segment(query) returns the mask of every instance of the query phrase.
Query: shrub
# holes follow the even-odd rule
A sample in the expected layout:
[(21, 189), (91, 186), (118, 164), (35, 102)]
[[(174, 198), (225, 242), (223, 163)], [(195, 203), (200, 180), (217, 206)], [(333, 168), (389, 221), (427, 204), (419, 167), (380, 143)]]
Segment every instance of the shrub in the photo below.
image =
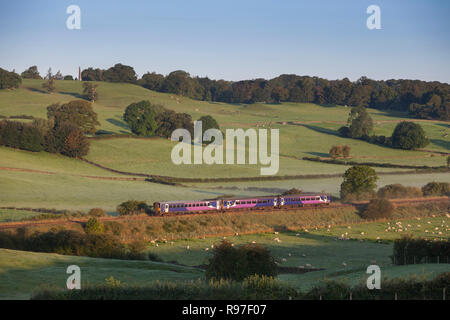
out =
[(378, 190), (377, 195), (380, 198), (391, 198), (389, 199), (398, 198), (409, 198), (420, 197), (422, 196), (422, 192), (420, 188), (414, 187), (404, 186), (400, 184), (390, 184), (392, 185), (387, 185), (383, 187)]
[(142, 241), (134, 241), (128, 245), (128, 257), (129, 259), (138, 260), (146, 260), (148, 257), (145, 252), (145, 250), (147, 246), (146, 242)]
[(259, 245), (252, 245), (254, 244), (245, 245), (235, 248), (231, 242), (224, 240), (219, 245), (214, 248), (214, 255), (210, 260), (206, 272), (206, 277), (209, 279), (228, 279), (241, 281), (247, 277), (253, 275), (275, 276), (277, 272), (277, 268), (273, 258), (271, 257), (269, 252), (266, 248)]
[(104, 233), (104, 225), (94, 217), (91, 217), (87, 222), (84, 228), (85, 232), (88, 234), (99, 234)]
[(349, 157), (350, 155), (351, 147), (347, 145), (343, 145), (345, 146), (342, 146), (342, 153), (345, 158)]
[(100, 208), (92, 208), (88, 213), (89, 216), (96, 217), (101, 217), (106, 216), (106, 212), (102, 209)]
[(110, 232), (114, 235), (116, 236), (120, 236), (124, 230), (125, 228), (126, 227), (122, 224), (118, 222), (114, 221), (106, 221), (104, 222), (105, 232)]
[(204, 132), (208, 130), (209, 129), (215, 129), (220, 130), (219, 124), (218, 123), (212, 116), (208, 115), (198, 118), (200, 119), (197, 120), (202, 122), (202, 131)]
[(350, 128), (346, 126), (343, 126), (338, 129), (338, 133), (342, 136), (348, 138), (352, 137), (351, 136)]
[(369, 203), (365, 209), (361, 214), (361, 217), (365, 219), (372, 220), (384, 218), (391, 218), (394, 210), (394, 206), (393, 205), (389, 200), (385, 199), (374, 199), (369, 202)]
[(441, 196), (450, 195), (450, 183), (440, 182), (431, 182), (422, 187), (422, 191), (424, 196), (435, 195)]
[(20, 76), (14, 72), (10, 72), (1, 68), (0, 69), (0, 89), (5, 89), (18, 88), (22, 80)]
[(329, 152), (329, 153), (332, 158), (336, 158), (342, 156), (343, 152), (343, 150), (342, 146), (332, 146), (332, 147)]
[(149, 211), (149, 208), (145, 201), (130, 200), (120, 204), (117, 208), (117, 211), (119, 215), (125, 215), (136, 214), (145, 213)]
[(392, 144), (395, 148), (408, 149), (408, 150), (425, 147), (429, 142), (422, 127), (418, 124), (413, 122), (402, 121), (396, 126), (392, 135)]

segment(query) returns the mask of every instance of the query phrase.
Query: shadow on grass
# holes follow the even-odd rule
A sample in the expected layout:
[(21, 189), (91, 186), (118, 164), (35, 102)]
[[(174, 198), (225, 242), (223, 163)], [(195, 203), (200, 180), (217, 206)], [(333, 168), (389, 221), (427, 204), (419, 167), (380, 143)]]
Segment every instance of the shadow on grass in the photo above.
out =
[(74, 92), (70, 92), (60, 91), (62, 92), (57, 92), (64, 95), (69, 95), (74, 97), (75, 98), (85, 100), (85, 97), (81, 94)]
[(109, 118), (105, 120), (109, 121), (108, 122), (114, 125), (123, 129), (127, 129), (128, 131), (129, 127), (124, 121), (121, 121), (113, 118)]
[(430, 142), (438, 146), (447, 149), (450, 153), (450, 141), (446, 141), (441, 139), (430, 139)]

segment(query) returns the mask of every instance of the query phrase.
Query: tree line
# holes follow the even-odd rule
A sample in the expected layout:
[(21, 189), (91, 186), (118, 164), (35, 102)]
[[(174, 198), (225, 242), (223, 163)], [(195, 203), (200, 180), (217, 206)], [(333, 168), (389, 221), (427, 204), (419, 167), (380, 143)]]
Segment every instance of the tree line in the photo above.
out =
[[(418, 118), (429, 119), (450, 120), (450, 84), (435, 81), (431, 82), (405, 79), (373, 80), (364, 76), (353, 82), (346, 78), (338, 80), (330, 80), (318, 77), (302, 76), (291, 74), (284, 74), (269, 80), (261, 78), (257, 79), (237, 81), (215, 80), (204, 77), (193, 77), (188, 73), (182, 70), (173, 71), (166, 76), (153, 72), (148, 72), (139, 79), (133, 67), (118, 63), (112, 67), (105, 70), (90, 67), (82, 71), (81, 75), (82, 81), (99, 81), (133, 83), (155, 91), (171, 93), (199, 100), (232, 103), (244, 103), (248, 104), (262, 102), (268, 103), (295, 102), (338, 105), (405, 111)], [(17, 87), (21, 78), (41, 79), (36, 66), (31, 66), (20, 75), (0, 69), (0, 88)], [(63, 76), (58, 72), (52, 79), (73, 79), (72, 76)]]
[(410, 112), (416, 118), (450, 120), (450, 86), (446, 83), (402, 79), (396, 80), (373, 80), (363, 76), (354, 83), (347, 78), (340, 80), (329, 80), (324, 78), (286, 74), (267, 80), (262, 78), (258, 79), (238, 81), (214, 80), (207, 77), (191, 77), (189, 73), (182, 70), (173, 71), (166, 76), (153, 72), (144, 74), (139, 80), (132, 66), (118, 64), (106, 70), (89, 68), (82, 71), (82, 81), (95, 81), (126, 82), (140, 85), (151, 90), (176, 94), (199, 100), (232, 103), (252, 103), (263, 102), (267, 103), (296, 102), (343, 105)]

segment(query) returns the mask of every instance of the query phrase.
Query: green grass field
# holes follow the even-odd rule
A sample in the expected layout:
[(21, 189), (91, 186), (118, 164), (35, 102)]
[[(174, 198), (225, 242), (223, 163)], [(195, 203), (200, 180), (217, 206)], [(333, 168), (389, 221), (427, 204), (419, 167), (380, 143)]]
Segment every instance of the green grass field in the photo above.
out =
[(156, 280), (188, 280), (200, 278), (203, 273), (197, 269), (169, 264), (146, 261), (127, 261), (121, 260), (66, 256), (56, 254), (40, 253), (0, 249), (0, 299), (29, 299), (33, 292), (42, 288), (52, 287), (65, 288), (68, 275), (66, 271), (69, 265), (78, 265), (81, 270), (81, 285), (90, 284), (105, 284), (105, 279), (112, 276), (123, 284), (142, 286)]
[[(304, 291), (324, 280), (338, 280), (354, 285), (367, 280), (366, 267), (372, 264), (380, 266), (383, 278), (408, 278), (413, 277), (430, 278), (440, 273), (450, 271), (449, 263), (400, 266), (393, 266), (389, 257), (392, 253), (392, 242), (381, 242), (375, 241), (377, 237), (390, 240), (402, 236), (401, 232), (384, 232), (388, 222), (356, 224), (349, 226), (338, 226), (328, 229), (300, 230), (296, 232), (286, 232), (231, 236), (226, 239), (237, 245), (248, 243), (262, 244), (267, 247), (280, 266), (320, 270), (303, 273), (281, 273), (277, 278)], [(105, 279), (112, 276), (123, 284), (137, 286), (143, 286), (157, 280), (165, 280), (176, 281), (203, 278), (203, 271), (192, 266), (205, 264), (212, 255), (213, 246), (224, 238), (206, 238), (183, 240), (168, 242), (160, 242), (149, 245), (148, 251), (161, 257), (165, 262), (134, 261), (65, 256), (54, 254), (28, 252), (0, 249), (0, 299), (28, 299), (33, 292), (46, 287), (64, 288), (67, 277), (66, 268), (73, 264), (81, 267), (82, 286), (88, 284), (105, 284)], [(446, 231), (442, 237), (450, 237), (449, 227), (450, 221), (449, 216), (401, 220), (403, 226), (412, 225), (410, 231), (419, 236), (423, 236), (425, 228), (417, 227), (418, 222), (430, 230), (437, 227)], [(348, 240), (339, 240), (340, 234), (348, 231)], [(400, 221), (390, 221), (392, 226)]]
[[(435, 166), (444, 165), (446, 157), (430, 152), (397, 150), (373, 145), (363, 141), (343, 138), (336, 135), (336, 130), (347, 121), (349, 108), (341, 106), (322, 106), (311, 104), (294, 103), (245, 105), (203, 102), (163, 93), (154, 92), (135, 85), (99, 82), (98, 90), (100, 98), (93, 106), (101, 122), (100, 131), (116, 133), (130, 133), (129, 129), (122, 119), (123, 111), (128, 104), (145, 99), (162, 104), (170, 109), (191, 114), (194, 119), (209, 114), (216, 118), (223, 128), (280, 128), (280, 168), (277, 175), (342, 174), (349, 166), (329, 164), (300, 160), (304, 156), (326, 157), (331, 145), (348, 144), (352, 149), (352, 160)], [(0, 200), (4, 206), (14, 206), (41, 207), (76, 210), (86, 210), (93, 206), (102, 207), (111, 212), (120, 202), (130, 199), (142, 199), (150, 202), (166, 199), (204, 199), (224, 194), (249, 195), (265, 195), (294, 187), (309, 191), (325, 191), (337, 195), (342, 178), (333, 178), (225, 183), (191, 184), (185, 188), (159, 185), (140, 181), (130, 181), (106, 180), (101, 178), (129, 177), (107, 171), (81, 161), (43, 152), (35, 153), (0, 147), (0, 169), (1, 189)], [(260, 177), (260, 165), (174, 165), (170, 159), (170, 153), (175, 143), (162, 138), (148, 139), (116, 139), (92, 140), (90, 153), (86, 158), (110, 168), (128, 172), (192, 178)], [(46, 117), (46, 107), (52, 103), (68, 101), (82, 97), (82, 83), (75, 81), (56, 81), (56, 93), (48, 94), (41, 90), (42, 80), (24, 80), (19, 90), (0, 90), (0, 115), (32, 115), (36, 117)], [(440, 152), (449, 152), (449, 139), (443, 137), (448, 130), (449, 124), (437, 121), (420, 121), (432, 143), (425, 149)], [(403, 183), (407, 185), (421, 186), (430, 181), (450, 181), (450, 173), (440, 174), (424, 174), (380, 176), (379, 186), (390, 183)], [(369, 110), (375, 122), (375, 133), (389, 135), (397, 122), (408, 118), (406, 114), (385, 112), (378, 110)], [(377, 172), (403, 171), (398, 169), (376, 168)]]
[[(417, 121), (423, 126), (431, 142), (423, 151), (397, 150), (374, 145), (363, 141), (343, 138), (336, 134), (338, 128), (346, 123), (350, 108), (342, 106), (324, 106), (296, 103), (242, 105), (196, 101), (171, 94), (157, 93), (135, 85), (99, 82), (98, 91), (100, 98), (94, 105), (94, 110), (98, 113), (101, 133), (131, 133), (122, 119), (123, 112), (128, 104), (147, 99), (179, 112), (189, 113), (195, 120), (204, 115), (211, 115), (218, 120), (222, 128), (278, 128), (280, 132), (280, 167), (278, 175), (342, 174), (349, 166), (329, 164), (299, 160), (303, 157), (326, 157), (332, 145), (349, 145), (352, 149), (351, 153), (353, 161), (436, 166), (444, 166), (446, 157), (437, 152), (450, 152), (450, 139), (444, 135), (450, 131), (448, 123), (410, 119), (406, 114), (369, 110), (375, 122), (375, 133), (390, 136), (397, 122), (404, 120)], [(36, 153), (0, 147), (0, 206), (66, 209), (87, 211), (94, 207), (101, 207), (113, 215), (117, 204), (130, 199), (153, 201), (184, 199), (205, 199), (224, 195), (249, 196), (276, 194), (293, 187), (309, 191), (322, 191), (338, 195), (342, 177), (292, 180), (212, 183), (189, 183), (182, 186), (172, 186), (140, 181), (124, 181), (116, 178), (133, 178), (105, 170), (82, 161), (44, 152)], [(363, 280), (366, 267), (375, 261), (382, 267), (383, 277), (430, 276), (450, 269), (448, 264), (433, 265), (392, 266), (389, 256), (392, 252), (392, 243), (377, 243), (376, 238), (391, 240), (407, 232), (430, 238), (449, 238), (449, 217), (429, 218), (402, 220), (402, 232), (395, 221), (359, 224), (316, 230), (249, 235), (229, 237), (232, 242), (239, 244), (255, 242), (266, 245), (281, 266), (325, 269), (303, 274), (282, 274), (278, 277), (304, 290), (322, 279), (339, 279), (353, 283)], [(190, 267), (206, 263), (211, 254), (213, 245), (223, 238), (207, 238), (184, 240), (150, 245), (148, 250), (166, 261), (175, 261), (188, 267), (167, 263), (98, 259), (16, 251), (0, 249), (0, 299), (26, 299), (43, 284), (64, 287), (67, 265), (76, 264), (82, 267), (82, 283), (102, 284), (110, 276), (130, 285), (143, 285), (155, 280), (186, 280), (200, 278), (203, 272)], [(115, 138), (91, 141), (91, 148), (87, 159), (107, 167), (127, 172), (195, 178), (260, 177), (260, 167), (256, 165), (173, 165), (169, 157), (174, 143), (166, 139)], [(45, 118), (47, 105), (80, 98), (82, 93), (81, 81), (56, 81), (56, 93), (48, 94), (41, 90), (42, 80), (24, 80), (18, 90), (0, 90), (0, 116), (27, 115)], [(379, 175), (378, 186), (395, 183), (419, 187), (431, 181), (450, 182), (450, 173), (409, 174)], [(36, 212), (1, 209), (0, 221), (12, 221), (32, 217)], [(375, 168), (380, 173), (405, 171), (400, 169)], [(337, 240), (342, 236), (353, 240)]]

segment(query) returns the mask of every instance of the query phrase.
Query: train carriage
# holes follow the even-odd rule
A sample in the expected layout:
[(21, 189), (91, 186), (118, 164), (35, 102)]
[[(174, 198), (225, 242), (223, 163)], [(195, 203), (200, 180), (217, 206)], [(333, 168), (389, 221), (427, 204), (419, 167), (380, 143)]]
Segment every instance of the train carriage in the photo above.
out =
[(221, 200), (204, 200), (194, 201), (172, 201), (154, 202), (154, 209), (157, 214), (184, 213), (190, 213), (201, 212), (214, 211), (221, 210)]

